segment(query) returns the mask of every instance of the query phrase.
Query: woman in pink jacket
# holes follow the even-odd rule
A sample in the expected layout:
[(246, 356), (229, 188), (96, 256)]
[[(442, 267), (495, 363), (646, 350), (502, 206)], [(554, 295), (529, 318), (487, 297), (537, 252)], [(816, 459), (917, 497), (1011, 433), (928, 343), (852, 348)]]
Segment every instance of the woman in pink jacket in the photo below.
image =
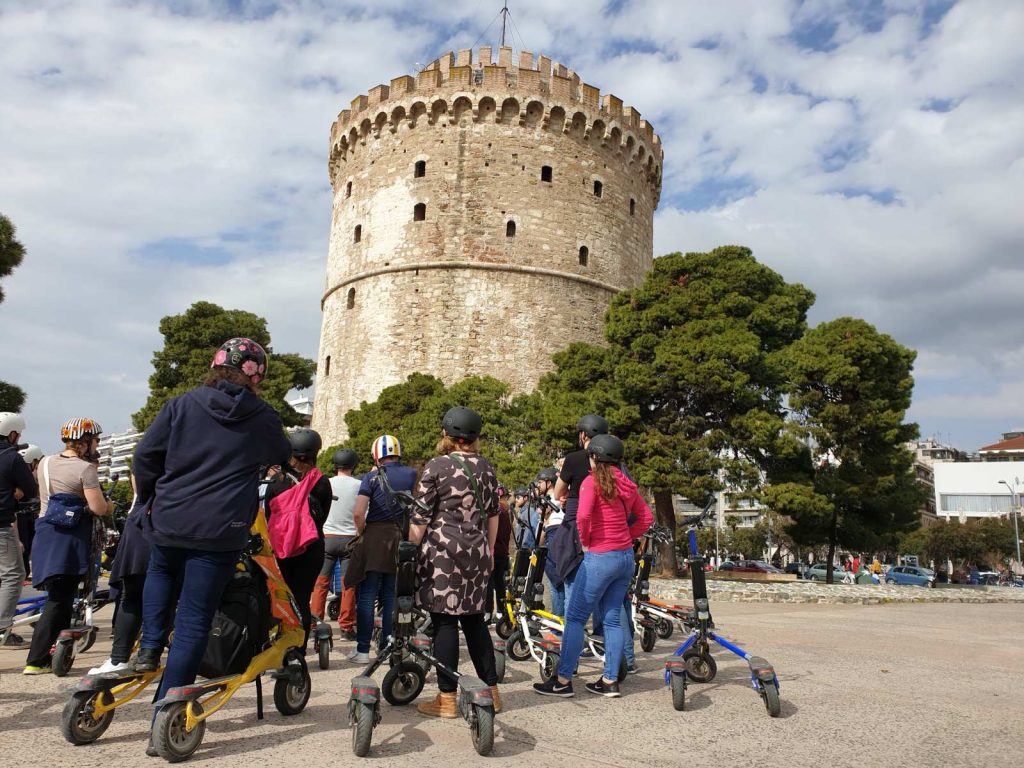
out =
[(619, 697), (618, 669), (623, 650), (624, 636), (621, 626), (622, 605), (634, 570), (633, 539), (642, 535), (653, 522), (652, 512), (639, 493), (636, 484), (619, 469), (624, 453), (623, 443), (617, 438), (608, 434), (594, 436), (587, 447), (592, 472), (581, 484), (577, 524), (585, 555), (577, 574), (569, 604), (566, 608), (566, 622), (557, 676), (544, 683), (534, 685), (534, 690), (543, 695), (569, 697), (574, 695), (571, 679), (583, 647), (585, 623), (592, 613), (604, 618), (605, 662), (603, 677), (585, 686), (588, 691), (606, 697)]

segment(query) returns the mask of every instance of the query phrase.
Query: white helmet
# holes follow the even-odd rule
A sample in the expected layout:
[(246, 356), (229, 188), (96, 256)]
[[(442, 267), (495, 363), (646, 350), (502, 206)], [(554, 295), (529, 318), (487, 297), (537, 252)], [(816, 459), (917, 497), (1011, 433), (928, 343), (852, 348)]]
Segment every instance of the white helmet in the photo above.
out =
[(7, 412), (0, 412), (0, 437), (6, 438), (12, 433), (16, 432), (20, 435), (24, 432), (26, 425), (24, 418), (19, 413)]
[(39, 446), (30, 443), (26, 448), (20, 450), (19, 452), (26, 464), (31, 464), (32, 462), (41, 460), (45, 455)]

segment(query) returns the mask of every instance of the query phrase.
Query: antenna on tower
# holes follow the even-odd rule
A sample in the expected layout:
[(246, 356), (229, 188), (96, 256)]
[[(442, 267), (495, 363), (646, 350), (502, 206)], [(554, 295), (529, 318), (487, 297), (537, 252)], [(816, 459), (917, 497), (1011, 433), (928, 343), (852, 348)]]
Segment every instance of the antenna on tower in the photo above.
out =
[(502, 16), (501, 46), (505, 48), (506, 40), (506, 28), (509, 12), (507, 0), (504, 0), (504, 4), (501, 12)]

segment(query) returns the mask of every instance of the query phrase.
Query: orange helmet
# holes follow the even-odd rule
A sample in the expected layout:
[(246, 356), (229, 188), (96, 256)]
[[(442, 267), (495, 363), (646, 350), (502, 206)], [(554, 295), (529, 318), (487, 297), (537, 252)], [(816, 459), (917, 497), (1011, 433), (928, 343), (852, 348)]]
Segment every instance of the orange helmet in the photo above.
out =
[(92, 419), (86, 418), (78, 418), (67, 421), (61, 428), (61, 439), (65, 442), (75, 441), (88, 437), (98, 437), (102, 432), (102, 428), (98, 422)]

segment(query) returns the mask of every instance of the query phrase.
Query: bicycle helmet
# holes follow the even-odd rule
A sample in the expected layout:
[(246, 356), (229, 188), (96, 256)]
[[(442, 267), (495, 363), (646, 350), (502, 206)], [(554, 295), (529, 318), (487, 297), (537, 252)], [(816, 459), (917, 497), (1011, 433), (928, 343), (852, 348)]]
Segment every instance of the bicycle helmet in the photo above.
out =
[(458, 440), (473, 442), (479, 437), (483, 425), (482, 418), (474, 411), (461, 405), (447, 410), (442, 420), (442, 427), (447, 435)]
[(25, 431), (26, 423), (24, 419), (20, 414), (11, 412), (0, 412), (0, 437), (7, 438), (13, 433), (21, 434)]
[(581, 417), (577, 423), (576, 428), (577, 433), (582, 432), (588, 437), (591, 438), (601, 434), (607, 434), (609, 430), (609, 424), (603, 417), (593, 414), (588, 414)]
[(401, 457), (402, 453), (401, 444), (394, 436), (385, 434), (380, 436), (374, 440), (371, 451), (374, 462), (378, 463), (386, 458), (393, 457)]
[(529, 492), (526, 487), (517, 487), (514, 492), (514, 497), (524, 497), (528, 496)]
[(314, 430), (307, 428), (297, 428), (288, 432), (288, 438), (291, 444), (293, 457), (307, 463), (314, 462), (322, 446), (321, 436)]
[(71, 442), (83, 439), (98, 437), (102, 434), (102, 427), (97, 421), (87, 418), (76, 418), (68, 421), (63, 424), (61, 428), (61, 439), (65, 442)]
[(247, 376), (253, 384), (259, 384), (265, 377), (268, 364), (268, 355), (260, 344), (248, 338), (236, 337), (224, 342), (216, 352), (210, 367), (224, 366), (237, 369)]
[(553, 482), (558, 479), (558, 470), (554, 467), (546, 467), (538, 472), (536, 479)]
[(594, 436), (590, 442), (587, 449), (588, 454), (594, 458), (598, 463), (618, 464), (622, 461), (624, 454), (624, 445), (620, 439), (610, 434), (600, 434)]
[(19, 452), (23, 459), (28, 464), (40, 460), (44, 457), (43, 451), (38, 446), (30, 444), (19, 451)]
[(355, 451), (351, 449), (344, 448), (336, 451), (333, 456), (333, 463), (336, 469), (354, 469), (357, 462), (357, 455)]

